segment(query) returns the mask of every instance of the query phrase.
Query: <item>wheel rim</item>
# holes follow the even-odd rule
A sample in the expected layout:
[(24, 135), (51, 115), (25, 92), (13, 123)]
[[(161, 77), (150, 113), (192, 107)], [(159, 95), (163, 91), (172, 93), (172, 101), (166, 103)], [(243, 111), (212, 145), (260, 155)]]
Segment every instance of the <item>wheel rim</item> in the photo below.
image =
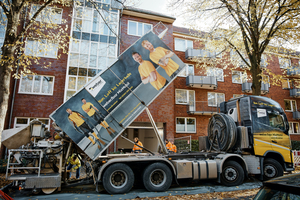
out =
[(266, 165), (264, 169), (264, 175), (269, 178), (275, 177), (276, 175), (276, 168), (272, 165)]
[(150, 182), (153, 186), (158, 187), (159, 187), (165, 184), (166, 180), (167, 179), (166, 174), (163, 170), (159, 169), (155, 169), (157, 170), (152, 171), (150, 175)]
[(233, 181), (237, 179), (238, 175), (238, 174), (236, 169), (232, 167), (229, 167), (225, 169), (224, 174), (225, 178), (229, 181)]
[(119, 189), (123, 187), (127, 184), (128, 178), (127, 174), (122, 170), (115, 170), (117, 171), (113, 171), (115, 172), (111, 174), (110, 179), (110, 183), (114, 188)]

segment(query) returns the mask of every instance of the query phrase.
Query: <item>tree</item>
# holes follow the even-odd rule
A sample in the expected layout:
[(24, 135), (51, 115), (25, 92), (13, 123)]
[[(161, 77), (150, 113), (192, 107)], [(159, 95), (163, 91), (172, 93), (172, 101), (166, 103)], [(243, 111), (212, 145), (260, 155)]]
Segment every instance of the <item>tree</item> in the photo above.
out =
[[(49, 53), (49, 50), (57, 49), (57, 52), (60, 48), (63, 53), (68, 53), (69, 41), (70, 37), (69, 28), (64, 19), (59, 23), (56, 23), (56, 14), (61, 12), (60, 8), (81, 5), (82, 1), (76, 0), (45, 0), (41, 1), (33, 0), (2, 0), (0, 3), (0, 14), (2, 13), (0, 20), (0, 29), (5, 28), (5, 36), (3, 45), (0, 43), (2, 53), (0, 63), (0, 132), (1, 134), (4, 127), (5, 119), (7, 113), (10, 87), (11, 75), (15, 78), (19, 78), (23, 75), (34, 74), (31, 68), (32, 64), (40, 67), (47, 68), (51, 67), (51, 62), (42, 62), (40, 55)], [(109, 25), (109, 15), (105, 15), (110, 11), (103, 9), (104, 13), (100, 12), (103, 6), (94, 0), (88, 0), (89, 4), (94, 7), (112, 33), (118, 37), (116, 30), (116, 28)], [(111, 0), (114, 2), (114, 6), (118, 7), (123, 5), (123, 2), (118, 0)], [(58, 53), (57, 58), (59, 59), (60, 55)], [(73, 15), (69, 12), (69, 16)]]
[[(34, 38), (38, 42), (42, 44), (46, 40), (51, 42), (42, 45), (42, 48), (37, 49), (38, 53), (46, 52), (50, 49), (56, 48), (66, 50), (68, 40), (67, 29), (69, 27), (52, 23), (53, 10), (47, 8), (47, 6), (53, 6), (54, 8), (58, 5), (55, 1), (64, 6), (70, 6), (70, 1), (66, 0), (57, 1), (51, 0), (38, 1), (34, 0), (2, 0), (0, 3), (2, 14), (0, 21), (2, 27), (6, 27), (5, 36), (2, 48), (1, 47), (2, 53), (0, 63), (0, 133), (2, 133), (4, 126), (8, 106), (10, 86), (11, 77), (12, 73), (15, 78), (21, 77), (19, 75), (34, 73), (30, 70), (30, 66), (34, 63), (43, 65), (43, 67), (47, 67), (51, 66), (51, 63), (40, 63), (40, 58), (34, 52), (25, 52), (25, 44), (29, 41), (24, 38)], [(58, 43), (54, 42), (56, 41), (61, 41)]]
[[(175, 10), (180, 8), (182, 14), (188, 18), (185, 18), (194, 24), (194, 28), (199, 29), (194, 22), (201, 23), (207, 21), (212, 24), (211, 29), (205, 36), (209, 45), (206, 46), (212, 51), (223, 51), (229, 49), (240, 59), (234, 56), (235, 66), (240, 66), (241, 63), (245, 64), (250, 72), (252, 81), (252, 89), (254, 95), (261, 95), (261, 84), (263, 75), (268, 73), (275, 76), (270, 70), (266, 70), (261, 68), (262, 55), (266, 50), (279, 52), (286, 48), (281, 47), (288, 47), (282, 44), (299, 44), (300, 40), (300, 34), (299, 30), (300, 26), (300, 0), (218, 0), (214, 1), (208, 0), (197, 0), (193, 1), (185, 0), (178, 0), (175, 2), (171, 3), (171, 7)], [(287, 55), (292, 53), (292, 51), (285, 51)], [(203, 58), (198, 61), (204, 63)], [(213, 64), (218, 64), (217, 61), (213, 61)], [(203, 37), (203, 33), (200, 34), (199, 37)], [(221, 63), (225, 66), (229, 64)]]

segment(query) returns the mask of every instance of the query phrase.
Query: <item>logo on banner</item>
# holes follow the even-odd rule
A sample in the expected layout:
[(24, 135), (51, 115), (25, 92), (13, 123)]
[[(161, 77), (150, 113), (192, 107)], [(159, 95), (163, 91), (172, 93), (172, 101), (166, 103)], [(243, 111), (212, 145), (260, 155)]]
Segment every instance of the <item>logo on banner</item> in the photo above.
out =
[(106, 82), (99, 76), (100, 77), (98, 77), (95, 79), (89, 84), (84, 88), (91, 94), (91, 95), (95, 97), (100, 91), (102, 89)]

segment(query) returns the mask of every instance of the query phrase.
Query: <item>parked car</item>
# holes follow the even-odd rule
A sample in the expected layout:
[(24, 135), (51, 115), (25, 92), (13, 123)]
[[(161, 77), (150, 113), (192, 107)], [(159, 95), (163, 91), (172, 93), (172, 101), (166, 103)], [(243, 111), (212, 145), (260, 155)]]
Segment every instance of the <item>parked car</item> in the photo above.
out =
[(263, 182), (263, 187), (257, 194), (254, 199), (255, 200), (300, 200), (300, 173), (296, 173), (298, 174), (292, 174), (276, 178)]

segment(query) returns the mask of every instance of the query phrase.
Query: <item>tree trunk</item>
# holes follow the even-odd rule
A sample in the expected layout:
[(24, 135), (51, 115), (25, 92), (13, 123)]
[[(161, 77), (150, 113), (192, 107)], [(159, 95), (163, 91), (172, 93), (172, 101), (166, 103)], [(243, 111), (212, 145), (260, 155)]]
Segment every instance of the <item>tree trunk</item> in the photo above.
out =
[(3, 132), (7, 112), (8, 108), (8, 104), (10, 91), (10, 85), (11, 73), (15, 66), (15, 61), (16, 61), (14, 53), (16, 52), (16, 46), (17, 30), (19, 23), (20, 13), (18, 7), (22, 1), (18, 0), (13, 1), (10, 12), (6, 14), (7, 18), (6, 34), (5, 35), (4, 43), (2, 47), (2, 55), (0, 63), (0, 147), (1, 149), (2, 130)]
[(1, 132), (0, 139), (0, 148), (1, 146), (2, 132), (4, 128), (4, 125), (6, 117), (7, 109), (8, 109), (9, 93), (10, 86), (11, 72), (5, 65), (3, 62), (0, 66), (0, 134)]
[(262, 78), (260, 74), (262, 73), (262, 71), (260, 67), (260, 66), (255, 63), (254, 64), (253, 63), (250, 71), (252, 76), (252, 94), (255, 95), (261, 95), (261, 88)]

